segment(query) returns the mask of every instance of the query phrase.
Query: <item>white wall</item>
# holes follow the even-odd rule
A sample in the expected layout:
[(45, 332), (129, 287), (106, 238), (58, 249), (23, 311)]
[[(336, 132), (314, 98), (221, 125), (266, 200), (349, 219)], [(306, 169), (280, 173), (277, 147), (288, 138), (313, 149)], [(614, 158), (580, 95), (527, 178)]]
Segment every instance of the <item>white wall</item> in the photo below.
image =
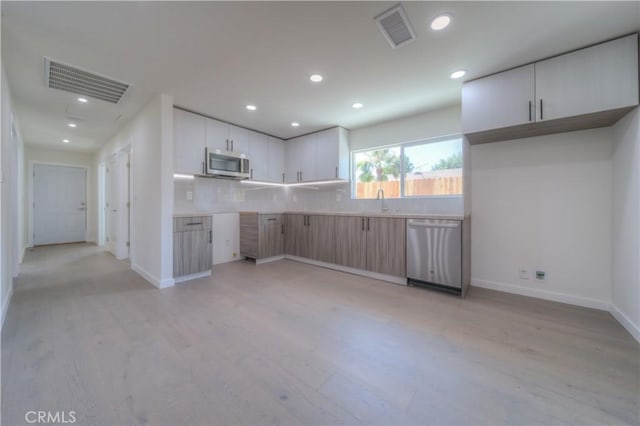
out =
[[(88, 190), (87, 209), (87, 227), (88, 233), (87, 238), (89, 242), (96, 242), (95, 225), (96, 208), (95, 181), (93, 166), (94, 157), (92, 153), (74, 151), (63, 149), (53, 149), (30, 145), (26, 144), (24, 150), (23, 175), (27, 193), (31, 190), (33, 183), (29, 165), (33, 162), (40, 163), (46, 163), (87, 167), (87, 186)], [(24, 208), (25, 233), (24, 238), (30, 245), (33, 241), (30, 237), (33, 233), (28, 219), (32, 212), (32, 207), (27, 196), (25, 196), (23, 204)]]
[[(612, 128), (604, 128), (472, 146), (471, 155), (472, 285), (486, 287), (608, 310), (611, 298), (612, 257)], [(535, 280), (535, 269), (544, 270), (547, 274), (547, 281)], [(518, 272), (521, 267), (529, 269), (529, 280), (520, 279)]]
[[(1, 81), (0, 89), (1, 107), (0, 181), (0, 317), (3, 324), (13, 291), (13, 278), (19, 273), (19, 266), (24, 250), (22, 211), (22, 194), (20, 190), (24, 185), (22, 176), (22, 165), (23, 147), (18, 118), (15, 114), (7, 77), (3, 66), (0, 67)], [(16, 134), (12, 134), (12, 127), (16, 130)]]
[(172, 234), (173, 190), (173, 160), (172, 97), (160, 94), (150, 101), (134, 118), (97, 152), (94, 164), (97, 171), (97, 165), (121, 149), (131, 146), (131, 184), (132, 188), (131, 201), (131, 247), (130, 256), (133, 269), (154, 285), (161, 288), (173, 285)]
[(613, 266), (612, 313), (639, 342), (640, 340), (640, 181), (640, 109), (636, 108), (613, 127), (614, 146), (613, 161)]

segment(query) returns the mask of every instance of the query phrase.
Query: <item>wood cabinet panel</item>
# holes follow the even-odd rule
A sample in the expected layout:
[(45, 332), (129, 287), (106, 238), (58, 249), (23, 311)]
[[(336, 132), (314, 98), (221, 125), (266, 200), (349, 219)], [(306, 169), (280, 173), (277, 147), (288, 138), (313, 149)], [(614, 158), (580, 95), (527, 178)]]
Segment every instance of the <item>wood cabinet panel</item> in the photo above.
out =
[(307, 215), (306, 223), (307, 229), (307, 257), (311, 259), (329, 263), (334, 263), (335, 238), (334, 216), (326, 215)]
[(253, 258), (258, 258), (258, 213), (240, 213), (239, 217), (240, 219), (240, 255)]
[(261, 214), (259, 218), (258, 253), (258, 258), (267, 258), (282, 255), (284, 251), (283, 245), (284, 243), (284, 232), (283, 215), (279, 214), (271, 214), (267, 215)]
[(367, 239), (367, 269), (374, 272), (397, 276), (406, 276), (406, 240), (405, 219), (396, 218), (366, 217)]
[(334, 263), (341, 265), (361, 269), (366, 269), (366, 262), (367, 236), (365, 226), (366, 217), (357, 217), (337, 216), (334, 219), (335, 235), (335, 252)]
[(306, 215), (298, 214), (286, 214), (285, 231), (285, 249), (287, 254), (302, 257), (308, 257), (308, 227), (306, 227)]
[(211, 216), (197, 216), (195, 217), (186, 217), (174, 218), (173, 223), (174, 227), (173, 240), (173, 255), (174, 277), (189, 275), (210, 270), (212, 266), (212, 239)]

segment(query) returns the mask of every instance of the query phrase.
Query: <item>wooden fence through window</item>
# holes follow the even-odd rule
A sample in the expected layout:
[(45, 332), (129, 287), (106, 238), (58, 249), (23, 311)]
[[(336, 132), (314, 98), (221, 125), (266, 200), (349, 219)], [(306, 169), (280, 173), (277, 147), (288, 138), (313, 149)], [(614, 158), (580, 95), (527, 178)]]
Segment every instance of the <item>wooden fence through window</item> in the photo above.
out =
[[(444, 176), (442, 177), (433, 177), (418, 179), (407, 179), (405, 182), (405, 196), (449, 195), (461, 195), (463, 190), (463, 181), (462, 176)], [(378, 189), (382, 188), (384, 190), (385, 198), (396, 198), (400, 197), (400, 180), (395, 181), (377, 182), (376, 181), (367, 183), (357, 182), (356, 187), (356, 197), (359, 199), (376, 198)]]

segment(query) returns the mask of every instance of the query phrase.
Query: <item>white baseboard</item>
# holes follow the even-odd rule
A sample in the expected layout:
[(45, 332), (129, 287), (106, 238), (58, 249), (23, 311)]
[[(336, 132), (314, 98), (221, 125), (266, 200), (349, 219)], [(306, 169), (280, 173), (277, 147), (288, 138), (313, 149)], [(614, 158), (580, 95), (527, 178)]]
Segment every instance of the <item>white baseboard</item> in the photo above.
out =
[(610, 311), (610, 303), (604, 301), (578, 296), (570, 295), (565, 293), (555, 292), (547, 290), (524, 287), (511, 284), (490, 281), (471, 278), (471, 286), (479, 287), (515, 294), (553, 301), (607, 311)]
[(2, 316), (0, 326), (0, 330), (2, 329), (10, 303), (13, 293), (13, 283), (12, 283), (8, 291), (6, 300), (3, 302), (2, 309)]
[(378, 273), (368, 271), (325, 262), (289, 255), (285, 255), (284, 258), (300, 262), (335, 270), (352, 274), (389, 282), (401, 285), (407, 285), (407, 280), (405, 277), (401, 277)]
[(640, 327), (632, 322), (615, 304), (611, 304), (610, 308), (610, 312), (615, 319), (631, 334), (634, 339), (640, 343)]
[(201, 272), (193, 274), (177, 277), (174, 278), (174, 280), (175, 284), (195, 279), (211, 276), (212, 271), (208, 269), (208, 271)]
[(260, 259), (256, 259), (255, 261), (256, 265), (273, 262), (276, 261), (285, 259), (286, 256), (284, 255), (278, 255), (280, 256), (276, 256)]
[(146, 280), (156, 287), (160, 289), (170, 287), (174, 285), (175, 281), (173, 278), (162, 280), (159, 279), (138, 265), (131, 263), (131, 269), (140, 275)]

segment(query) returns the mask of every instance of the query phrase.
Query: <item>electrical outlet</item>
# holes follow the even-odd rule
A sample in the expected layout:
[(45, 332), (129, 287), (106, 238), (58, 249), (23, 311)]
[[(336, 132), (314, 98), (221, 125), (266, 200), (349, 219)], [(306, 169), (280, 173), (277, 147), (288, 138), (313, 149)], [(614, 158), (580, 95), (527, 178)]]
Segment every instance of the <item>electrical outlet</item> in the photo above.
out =
[(233, 252), (233, 257), (237, 257), (237, 253), (235, 252)]
[(519, 270), (519, 278), (523, 280), (528, 280), (529, 278), (529, 272), (527, 269), (521, 268)]
[(546, 271), (536, 270), (535, 275), (537, 280), (546, 281)]
[(187, 191), (186, 193), (186, 197), (187, 201), (192, 201), (193, 199), (193, 191)]

